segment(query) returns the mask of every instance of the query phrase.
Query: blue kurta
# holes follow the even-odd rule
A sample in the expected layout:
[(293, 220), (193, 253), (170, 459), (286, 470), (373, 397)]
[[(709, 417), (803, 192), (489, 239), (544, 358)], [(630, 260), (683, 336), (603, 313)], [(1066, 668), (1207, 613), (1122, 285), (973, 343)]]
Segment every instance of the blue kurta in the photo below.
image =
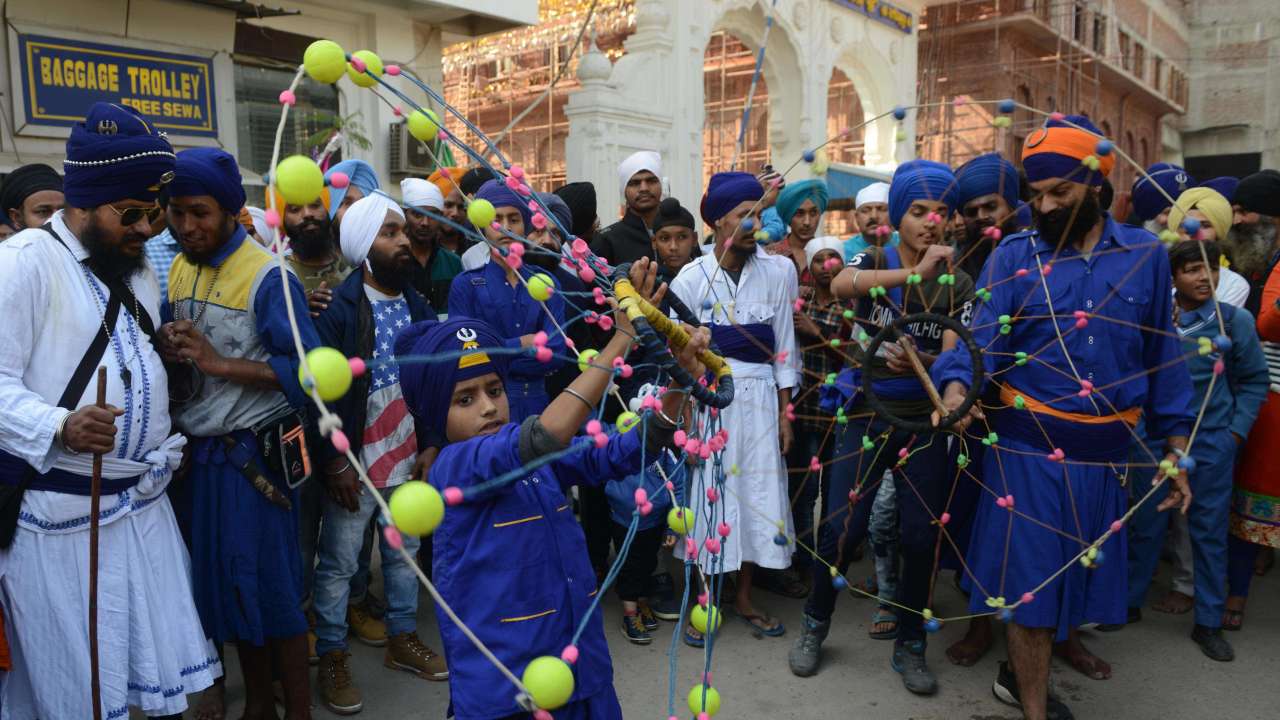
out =
[[(545, 378), (561, 366), (566, 349), (564, 338), (557, 326), (564, 327), (564, 301), (560, 293), (561, 286), (557, 283), (557, 291), (545, 302), (550, 315), (531, 297), (523, 284), (509, 285), (505, 269), (500, 263), (490, 260), (483, 267), (461, 273), (454, 280), (449, 293), (448, 311), (450, 316), (472, 317), (486, 322), (505, 338), (507, 347), (520, 349), (520, 336), (544, 331), (548, 337), (547, 345), (555, 356), (549, 363), (542, 363), (536, 360), (531, 349), (512, 358), (506, 384), (512, 422), (518, 422), (545, 409), (548, 399), (544, 385)], [(519, 271), (522, 277), (526, 278), (543, 271), (535, 266), (525, 265)]]
[[(449, 508), (433, 537), (433, 579), (441, 593), (460, 618), (511, 671), (518, 675), (539, 655), (559, 656), (584, 618), (588, 618), (586, 628), (578, 642), (579, 659), (573, 667), (576, 682), (571, 706), (612, 691), (612, 669), (599, 608), (587, 613), (598, 588), (582, 530), (573, 513), (567, 489), (574, 484), (594, 485), (640, 471), (643, 433), (633, 432), (615, 437), (603, 448), (590, 447), (531, 471), (525, 478), (467, 499), (465, 503)], [(489, 720), (519, 713), (513, 685), (476, 650), (455, 624), (437, 607), (442, 639), (450, 670), (450, 694), (457, 720)], [(429, 480), (436, 488), (474, 486), (525, 465), (518, 452), (520, 426), (513, 423), (493, 434), (445, 446), (430, 470)], [(594, 709), (590, 716), (598, 720), (622, 716)], [(564, 717), (577, 717), (566, 709)]]
[[(1087, 259), (1070, 246), (1058, 254), (1034, 232), (1019, 233), (1003, 240), (986, 264), (979, 286), (991, 290), (991, 300), (979, 303), (971, 329), (983, 355), (987, 379), (1064, 412), (1101, 417), (1139, 407), (1153, 439), (1188, 434), (1194, 417), (1191, 382), (1178, 335), (1173, 327), (1171, 278), (1167, 255), (1154, 236), (1139, 228), (1117, 224), (1107, 215), (1100, 241)], [(996, 506), (991, 492), (981, 493), (968, 560), (983, 591), (972, 594), (971, 609), (988, 612), (987, 597), (1001, 596), (1011, 604), (1069, 562), (1071, 567), (1014, 615), (1022, 626), (1067, 629), (1088, 621), (1119, 623), (1125, 621), (1125, 532), (1115, 534), (1102, 548), (1105, 559), (1097, 570), (1084, 570), (1073, 558), (1124, 513), (1127, 504), (1121, 480), (1133, 431), (1124, 421), (1084, 424), (1009, 407), (988, 409), (988, 422), (999, 437), (985, 459), (983, 483), (995, 493), (1014, 495), (1016, 513)], [(970, 382), (972, 370), (968, 351), (962, 346), (942, 355), (931, 370), (939, 389), (952, 381)], [(1072, 368), (1095, 389), (1083, 397)], [(1076, 329), (1075, 310), (1089, 313), (1087, 326)], [(1067, 463), (1045, 458), (1055, 448), (1063, 449)], [(1010, 318), (1010, 332), (1001, 334), (1001, 315)], [(974, 426), (969, 433), (984, 436), (988, 428)], [(1017, 351), (1028, 354), (1026, 364), (1018, 365)]]

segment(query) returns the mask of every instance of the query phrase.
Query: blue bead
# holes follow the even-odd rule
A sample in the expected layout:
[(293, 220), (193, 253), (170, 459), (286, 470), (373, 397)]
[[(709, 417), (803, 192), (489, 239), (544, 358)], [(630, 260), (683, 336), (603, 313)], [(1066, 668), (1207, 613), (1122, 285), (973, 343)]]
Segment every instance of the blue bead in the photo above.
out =
[(935, 618), (929, 618), (923, 624), (925, 631), (931, 633), (935, 633), (939, 631), (941, 627), (941, 624), (939, 620)]
[(1194, 236), (1201, 228), (1201, 224), (1199, 220), (1190, 216), (1186, 216), (1182, 222), (1181, 227), (1188, 235)]
[(788, 537), (782, 533), (778, 533), (773, 539), (774, 544), (780, 546), (784, 546), (788, 545), (789, 541)]
[(1100, 549), (1098, 549), (1096, 555), (1092, 561), (1094, 569), (1104, 563), (1105, 558), (1105, 553)]
[(1102, 157), (1110, 155), (1114, 148), (1113, 144), (1110, 140), (1103, 138), (1098, 141), (1095, 150), (1095, 155)]
[(997, 613), (997, 619), (1003, 623), (1008, 623), (1012, 621), (1013, 617), (1013, 612), (1007, 608), (1001, 608)]
[(1014, 112), (1016, 107), (1013, 99), (1006, 99), (999, 102), (998, 107), (999, 112), (1006, 114), (1010, 114)]
[(1217, 335), (1213, 341), (1214, 347), (1220, 352), (1227, 352), (1232, 346), (1232, 342), (1231, 338), (1225, 335)]
[(832, 579), (833, 588), (838, 591), (841, 591), (847, 588), (848, 584), (844, 577), (842, 575), (837, 574)]
[(741, 226), (743, 230), (749, 232), (755, 229), (755, 222), (750, 218), (746, 218), (742, 221)]
[(906, 115), (906, 108), (902, 106), (895, 106), (892, 112), (894, 118), (900, 121), (905, 119)]
[(816, 155), (813, 150), (805, 150), (802, 155), (804, 162), (809, 163), (814, 162)]
[(1177, 467), (1182, 470), (1186, 471), (1189, 473), (1195, 470), (1196, 464), (1195, 460), (1190, 456), (1181, 457), (1177, 462)]
[(712, 300), (708, 298), (702, 301), (702, 309), (707, 310), (712, 309), (713, 305)]

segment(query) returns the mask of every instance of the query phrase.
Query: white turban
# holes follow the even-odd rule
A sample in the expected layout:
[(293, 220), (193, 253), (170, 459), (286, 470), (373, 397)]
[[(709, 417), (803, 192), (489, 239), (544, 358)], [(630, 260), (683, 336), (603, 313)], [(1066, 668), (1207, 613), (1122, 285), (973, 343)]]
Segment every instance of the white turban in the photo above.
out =
[(815, 256), (820, 252), (824, 250), (830, 250), (835, 251), (842, 261), (846, 261), (844, 250), (844, 242), (833, 236), (817, 237), (807, 242), (804, 248), (807, 264), (811, 264)]
[(349, 265), (357, 267), (363, 264), (375, 239), (385, 222), (389, 211), (403, 220), (404, 215), (398, 203), (379, 191), (374, 191), (350, 206), (343, 216), (340, 227), (340, 242), (342, 254)]
[(443, 210), (444, 204), (443, 194), (436, 185), (424, 179), (416, 178), (406, 178), (401, 181), (400, 185), (403, 205), (418, 209), (429, 208), (439, 211)]
[(275, 242), (276, 234), (273, 228), (266, 222), (265, 211), (261, 208), (253, 206), (246, 206), (246, 209), (252, 219), (254, 227), (259, 243), (268, 248), (272, 248)]
[(863, 188), (857, 193), (855, 203), (855, 209), (869, 203), (888, 203), (890, 184), (882, 182), (875, 182)]
[(633, 176), (642, 171), (648, 171), (661, 178), (662, 168), (660, 155), (655, 151), (639, 151), (624, 159), (618, 167), (620, 193), (625, 197), (625, 188)]

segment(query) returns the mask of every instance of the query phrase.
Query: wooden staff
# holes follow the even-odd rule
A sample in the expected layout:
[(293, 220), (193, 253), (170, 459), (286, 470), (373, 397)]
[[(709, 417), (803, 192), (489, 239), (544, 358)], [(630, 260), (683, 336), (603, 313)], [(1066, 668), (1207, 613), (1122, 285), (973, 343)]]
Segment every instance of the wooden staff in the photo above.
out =
[[(94, 453), (91, 480), (91, 499), (89, 541), (89, 583), (88, 616), (89, 645), (91, 672), (91, 692), (94, 720), (102, 720), (100, 676), (98, 644), (97, 609), (98, 557), (99, 522), (102, 466), (102, 453)], [(98, 369), (97, 384), (97, 407), (106, 409), (106, 367), (101, 365)]]

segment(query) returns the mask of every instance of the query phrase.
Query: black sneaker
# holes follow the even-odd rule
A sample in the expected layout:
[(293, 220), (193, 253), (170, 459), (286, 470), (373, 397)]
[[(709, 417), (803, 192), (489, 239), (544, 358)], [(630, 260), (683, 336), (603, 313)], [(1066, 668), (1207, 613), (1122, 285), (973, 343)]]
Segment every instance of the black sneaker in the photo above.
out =
[(1142, 621), (1142, 613), (1140, 608), (1129, 607), (1127, 611), (1126, 623), (1116, 624), (1099, 624), (1094, 627), (1097, 631), (1106, 633), (1118, 631), (1124, 629), (1127, 625), (1136, 623)]
[(1190, 637), (1197, 643), (1204, 654), (1212, 660), (1222, 662), (1229, 662), (1234, 660), (1234, 651), (1230, 643), (1223, 636), (1221, 628), (1211, 628), (1196, 624)]
[[(1015, 674), (1010, 669), (1007, 661), (1000, 661), (997, 678), (993, 684), (992, 689), (994, 696), (1002, 703), (1018, 708), (1022, 706)], [(1059, 700), (1051, 688), (1047, 693), (1046, 710), (1046, 720), (1073, 720), (1074, 716), (1066, 705)]]
[[(652, 602), (650, 609), (656, 618), (672, 622), (680, 620), (681, 603), (682, 597), (677, 595), (670, 598), (659, 598)], [(693, 597), (690, 600), (691, 605), (696, 601)]]
[(639, 601), (637, 604), (639, 617), (643, 626), (647, 631), (652, 632), (656, 631), (660, 626), (659, 619), (646, 601)]
[(622, 630), (627, 639), (633, 644), (642, 645), (646, 645), (651, 644), (652, 638), (640, 619), (639, 615), (628, 615), (624, 614), (622, 618)]

